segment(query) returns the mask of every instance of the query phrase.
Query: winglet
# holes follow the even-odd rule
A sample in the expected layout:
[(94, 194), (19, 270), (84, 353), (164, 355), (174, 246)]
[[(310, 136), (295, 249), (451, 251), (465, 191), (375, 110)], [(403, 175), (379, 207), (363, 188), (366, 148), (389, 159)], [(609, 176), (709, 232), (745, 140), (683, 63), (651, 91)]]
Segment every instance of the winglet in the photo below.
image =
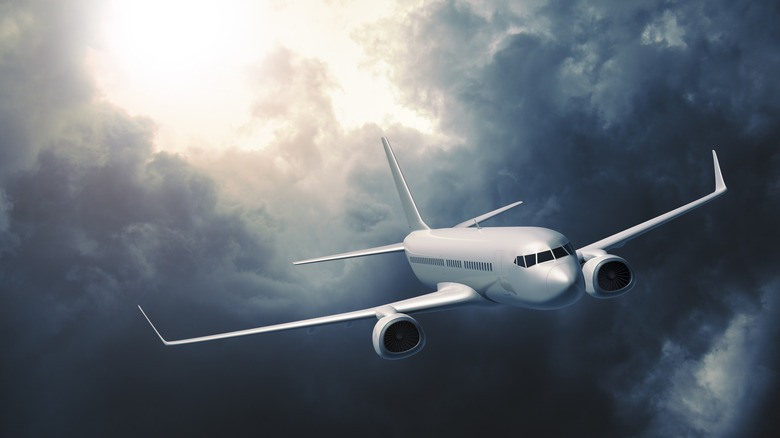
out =
[(143, 310), (139, 304), (138, 308), (149, 323), (155, 332), (161, 340), (165, 345), (170, 345), (170, 343), (164, 339), (148, 317)]
[(394, 179), (410, 228), (414, 231), (430, 229), (422, 220), (404, 178), (393, 152), (389, 142), (385, 136), (381, 138)]
[(721, 171), (718, 160), (715, 150), (712, 150), (713, 160), (715, 175), (715, 182), (716, 184), (715, 188), (715, 192), (723, 193), (727, 190)]

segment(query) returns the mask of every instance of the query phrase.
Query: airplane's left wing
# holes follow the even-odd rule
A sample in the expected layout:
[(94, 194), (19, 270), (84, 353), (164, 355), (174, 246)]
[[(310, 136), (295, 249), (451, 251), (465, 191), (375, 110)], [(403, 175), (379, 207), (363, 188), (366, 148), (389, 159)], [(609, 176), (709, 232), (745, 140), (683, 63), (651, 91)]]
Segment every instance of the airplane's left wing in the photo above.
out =
[(716, 152), (713, 149), (712, 153), (715, 176), (715, 189), (712, 193), (671, 211), (591, 244), (577, 250), (578, 257), (582, 260), (586, 261), (605, 253), (609, 249), (623, 246), (625, 242), (649, 231), (706, 203), (724, 194), (727, 190), (719, 164)]
[(492, 301), (487, 300), (470, 287), (457, 283), (440, 283), (436, 292), (431, 293), (373, 308), (292, 322), (218, 334), (171, 341), (166, 340), (159, 332), (145, 313), (139, 304), (138, 307), (158, 336), (165, 345), (176, 345), (194, 343), (279, 331), (372, 318), (379, 318), (394, 313), (408, 313), (443, 310), (468, 305), (490, 305)]

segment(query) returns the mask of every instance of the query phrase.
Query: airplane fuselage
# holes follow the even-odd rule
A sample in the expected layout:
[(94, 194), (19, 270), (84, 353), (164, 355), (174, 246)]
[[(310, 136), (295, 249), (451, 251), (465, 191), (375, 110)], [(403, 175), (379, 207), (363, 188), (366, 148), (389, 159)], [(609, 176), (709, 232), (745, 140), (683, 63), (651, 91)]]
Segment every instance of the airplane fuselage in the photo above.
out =
[(520, 307), (539, 309), (555, 309), (571, 305), (580, 299), (585, 293), (585, 283), (579, 261), (567, 239), (562, 234), (549, 229), (537, 227), (503, 227), (499, 228), (450, 228), (412, 231), (404, 240), (405, 253), (414, 273), (420, 281), (432, 289), (442, 282), (455, 282), (467, 285), (489, 300)]

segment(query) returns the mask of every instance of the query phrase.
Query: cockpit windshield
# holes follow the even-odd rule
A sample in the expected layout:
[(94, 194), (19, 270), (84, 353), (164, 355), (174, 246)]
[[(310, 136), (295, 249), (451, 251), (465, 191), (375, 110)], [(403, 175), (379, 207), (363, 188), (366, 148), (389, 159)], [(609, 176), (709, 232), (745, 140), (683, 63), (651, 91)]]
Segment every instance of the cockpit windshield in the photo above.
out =
[(576, 252), (570, 243), (566, 243), (565, 245), (548, 250), (546, 250), (533, 254), (529, 254), (517, 256), (514, 261), (515, 264), (521, 267), (529, 268), (538, 263), (543, 263), (555, 259), (559, 259), (571, 255), (576, 255)]

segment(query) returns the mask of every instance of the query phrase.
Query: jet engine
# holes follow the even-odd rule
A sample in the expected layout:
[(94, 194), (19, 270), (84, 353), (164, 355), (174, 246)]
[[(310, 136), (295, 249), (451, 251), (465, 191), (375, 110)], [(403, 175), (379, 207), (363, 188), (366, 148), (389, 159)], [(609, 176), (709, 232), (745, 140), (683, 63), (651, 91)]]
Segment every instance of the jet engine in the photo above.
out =
[(589, 260), (582, 267), (587, 293), (596, 298), (615, 298), (631, 290), (635, 285), (635, 281), (632, 268), (625, 259), (611, 254), (605, 254)]
[(392, 360), (405, 358), (415, 354), (421, 350), (425, 344), (425, 337), (424, 332), (418, 322), (408, 315), (399, 313), (394, 313), (381, 318), (374, 327), (372, 339), (375, 350), (378, 355), (383, 358)]

